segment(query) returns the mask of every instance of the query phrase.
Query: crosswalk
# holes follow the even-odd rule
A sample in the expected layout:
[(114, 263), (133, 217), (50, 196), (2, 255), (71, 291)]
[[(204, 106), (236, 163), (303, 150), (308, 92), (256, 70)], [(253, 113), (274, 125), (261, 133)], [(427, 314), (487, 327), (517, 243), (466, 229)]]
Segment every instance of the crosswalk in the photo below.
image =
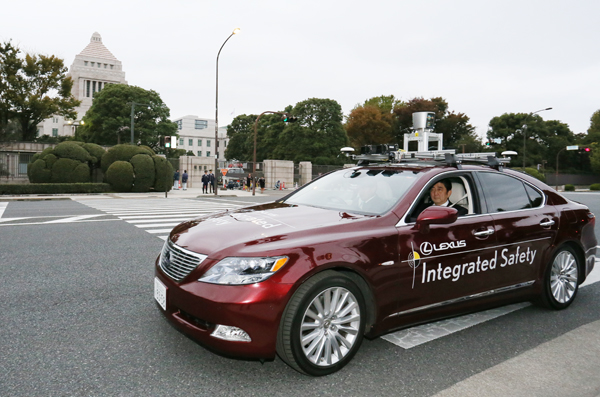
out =
[(173, 227), (185, 221), (204, 215), (241, 207), (248, 204), (237, 203), (227, 200), (198, 200), (176, 199), (157, 199), (150, 198), (137, 200), (125, 199), (81, 199), (77, 201), (85, 205), (116, 217), (164, 240), (167, 238)]

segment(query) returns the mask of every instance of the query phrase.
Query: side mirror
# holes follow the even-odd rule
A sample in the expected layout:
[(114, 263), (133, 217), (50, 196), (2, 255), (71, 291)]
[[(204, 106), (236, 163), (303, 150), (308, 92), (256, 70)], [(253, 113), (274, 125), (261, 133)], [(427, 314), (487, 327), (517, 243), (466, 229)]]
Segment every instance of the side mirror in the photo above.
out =
[(423, 233), (429, 233), (429, 226), (433, 224), (449, 224), (454, 223), (457, 219), (458, 215), (458, 211), (454, 208), (450, 207), (436, 206), (431, 206), (422, 211), (419, 215), (416, 221), (415, 228)]

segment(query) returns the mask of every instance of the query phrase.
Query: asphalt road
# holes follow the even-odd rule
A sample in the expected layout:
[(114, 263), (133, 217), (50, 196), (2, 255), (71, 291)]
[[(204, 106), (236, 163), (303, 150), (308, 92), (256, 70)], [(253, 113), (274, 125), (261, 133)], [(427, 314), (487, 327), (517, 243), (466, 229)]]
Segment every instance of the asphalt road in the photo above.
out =
[[(352, 362), (340, 372), (323, 378), (312, 378), (297, 373), (278, 359), (265, 363), (228, 359), (211, 353), (171, 327), (161, 315), (153, 300), (153, 262), (163, 243), (159, 238), (114, 217), (99, 217), (95, 221), (43, 224), (53, 217), (103, 214), (97, 210), (71, 200), (10, 202), (1, 218), (32, 217), (18, 225), (0, 227), (0, 396), (129, 396), (268, 395), (431, 396), (564, 335), (578, 328), (599, 320), (600, 282), (580, 290), (576, 301), (568, 310), (556, 312), (532, 306), (416, 347), (406, 350), (381, 339), (366, 340)], [(600, 195), (591, 193), (575, 193), (568, 196), (589, 206), (596, 214), (600, 214)], [(235, 198), (235, 201), (263, 202), (265, 197)], [(565, 367), (563, 372), (566, 377), (578, 376)], [(588, 364), (597, 368), (599, 360)], [(600, 237), (599, 222), (595, 231)], [(564, 363), (556, 362), (558, 369)]]

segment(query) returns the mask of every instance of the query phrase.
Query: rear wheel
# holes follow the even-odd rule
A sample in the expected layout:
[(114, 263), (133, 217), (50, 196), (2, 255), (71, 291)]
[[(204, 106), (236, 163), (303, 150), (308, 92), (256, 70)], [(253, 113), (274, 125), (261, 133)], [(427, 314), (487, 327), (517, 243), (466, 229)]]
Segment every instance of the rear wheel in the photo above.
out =
[(277, 342), (277, 352), (284, 361), (299, 372), (315, 376), (327, 375), (340, 369), (350, 361), (362, 343), (366, 312), (363, 294), (358, 286), (351, 280), (338, 272), (328, 271), (316, 275), (304, 283), (291, 298), (282, 317)]
[(572, 303), (576, 296), (579, 285), (579, 260), (573, 249), (567, 246), (563, 246), (555, 254), (545, 275), (544, 284), (543, 302), (548, 307), (559, 310), (567, 307)]

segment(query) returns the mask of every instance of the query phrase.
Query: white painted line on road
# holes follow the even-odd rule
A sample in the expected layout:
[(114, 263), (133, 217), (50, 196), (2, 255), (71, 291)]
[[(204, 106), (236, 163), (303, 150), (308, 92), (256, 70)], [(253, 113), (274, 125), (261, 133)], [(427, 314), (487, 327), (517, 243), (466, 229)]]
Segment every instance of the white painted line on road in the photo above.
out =
[(168, 237), (168, 235), (164, 235), (166, 236), (156, 236), (159, 237), (161, 239), (166, 241), (166, 240)]
[(145, 228), (164, 227), (174, 227), (180, 224), (182, 222), (177, 222), (173, 223), (162, 223), (152, 224), (148, 224), (134, 225), (140, 228)]
[(0, 202), (0, 218), (1, 218), (8, 204), (8, 202)]
[(5, 222), (5, 223), (18, 220), (27, 219), (31, 219), (34, 217), (17, 217), (15, 218), (0, 218), (0, 223)]
[(146, 232), (154, 234), (161, 233), (170, 233), (172, 229), (172, 228), (170, 229), (162, 229), (150, 230), (146, 230)]
[(65, 218), (50, 221), (44, 222), (48, 224), (57, 223), (70, 223), (88, 219), (96, 217), (105, 216), (105, 214), (95, 214), (93, 215), (83, 215)]
[(405, 349), (411, 348), (451, 334), (490, 320), (531, 305), (529, 302), (518, 303), (511, 305), (475, 313), (422, 325), (399, 331), (382, 336), (383, 339)]
[[(11, 226), (16, 226), (37, 225), (50, 225), (55, 224), (57, 223), (41, 222), (28, 222), (26, 223), (18, 223), (0, 224), (0, 227)], [(92, 219), (88, 220), (81, 220), (68, 222), (71, 223), (76, 223), (97, 222), (119, 221), (121, 220), (119, 219)]]

